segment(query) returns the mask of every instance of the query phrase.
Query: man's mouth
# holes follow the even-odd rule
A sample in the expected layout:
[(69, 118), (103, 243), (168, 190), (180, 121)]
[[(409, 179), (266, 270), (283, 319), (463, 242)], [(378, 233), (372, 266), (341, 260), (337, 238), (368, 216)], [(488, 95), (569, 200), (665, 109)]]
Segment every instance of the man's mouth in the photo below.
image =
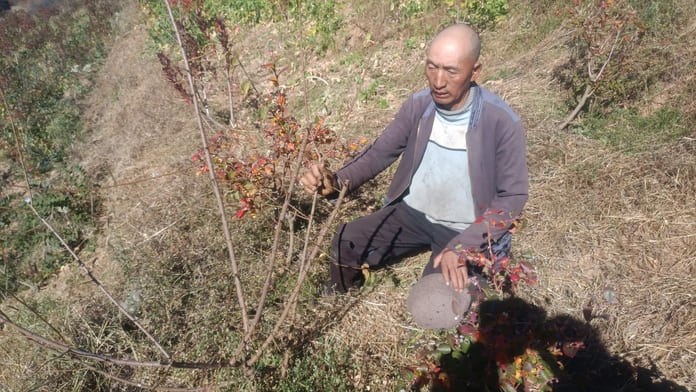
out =
[(438, 98), (444, 98), (448, 96), (448, 93), (446, 92), (433, 92), (433, 95)]

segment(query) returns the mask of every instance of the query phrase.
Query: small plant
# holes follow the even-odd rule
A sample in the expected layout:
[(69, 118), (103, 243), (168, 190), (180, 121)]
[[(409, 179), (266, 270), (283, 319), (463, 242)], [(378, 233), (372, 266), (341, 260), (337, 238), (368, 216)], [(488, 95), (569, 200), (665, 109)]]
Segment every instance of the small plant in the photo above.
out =
[(494, 28), (509, 12), (508, 0), (449, 0), (447, 3), (450, 13), (457, 17), (457, 20), (461, 20), (474, 26), (478, 29), (482, 30)]
[(21, 200), (15, 195), (4, 196), (0, 205), (4, 207), (0, 216), (0, 231), (3, 237), (0, 241), (3, 251), (0, 255), (7, 269), (0, 270), (0, 280), (4, 289), (10, 292), (17, 291), (22, 286), (41, 283), (69, 260), (60, 242), (44, 229), (34, 215), (27, 213), (27, 208), (21, 204), (31, 203), (41, 215), (53, 221), (55, 226), (62, 232), (67, 243), (74, 248), (84, 248), (90, 240), (94, 228), (93, 213), (98, 207), (91, 202), (86, 175), (80, 167), (73, 167), (60, 176), (54, 179), (51, 186), (38, 187), (39, 191), (34, 194), (34, 198)]
[(577, 99), (577, 106), (559, 128), (564, 129), (584, 107), (590, 98), (609, 107), (613, 104), (621, 104), (640, 95), (646, 85), (645, 80), (636, 80), (632, 75), (636, 74), (638, 69), (645, 67), (646, 60), (632, 56), (640, 46), (641, 38), (645, 28), (637, 15), (638, 11), (634, 9), (628, 0), (576, 0), (567, 14), (574, 27), (574, 35), (572, 40), (570, 62), (555, 69), (554, 74), (566, 88), (572, 91), (572, 96)]
[(363, 102), (367, 102), (368, 100), (377, 97), (377, 91), (381, 86), (381, 80), (377, 79), (370, 83), (370, 84), (367, 88), (360, 91), (358, 95), (358, 100)]
[(428, 5), (426, 0), (408, 0), (406, 1), (392, 2), (392, 8), (398, 7), (401, 11), (406, 19), (411, 19), (423, 13)]
[(407, 49), (412, 50), (416, 49), (418, 44), (418, 39), (415, 37), (410, 37), (405, 40), (404, 45)]
[[(470, 309), (464, 316), (456, 332), (443, 342), (437, 343), (424, 351), (422, 364), (411, 368), (415, 376), (410, 386), (411, 391), (418, 391), (427, 386), (435, 390), (457, 390), (461, 389), (482, 390), (489, 386), (506, 391), (516, 391), (522, 388), (526, 391), (549, 391), (553, 375), (550, 366), (537, 350), (531, 349), (542, 317), (542, 311), (530, 308), (520, 300), (509, 296), (520, 283), (534, 285), (537, 279), (530, 255), (517, 259), (496, 256), (494, 252), (482, 251), (475, 249), (459, 249), (461, 263), (471, 265), (485, 276), (485, 281), (479, 276), (470, 277), (470, 281), (476, 289), (470, 293), (473, 299)], [(490, 216), (481, 216), (477, 223), (488, 224), (501, 229), (509, 228), (511, 234), (517, 230), (518, 220), (494, 220), (492, 211)], [(489, 250), (494, 244), (489, 242)], [(556, 341), (551, 346), (556, 347)]]
[[(292, 177), (291, 164), (300, 154), (304, 163), (331, 160), (342, 160), (358, 149), (359, 145), (368, 142), (364, 138), (358, 143), (351, 143), (346, 146), (339, 142), (333, 132), (324, 126), (324, 119), (316, 118), (312, 124), (304, 126), (293, 116), (289, 113), (285, 90), (278, 81), (280, 73), (273, 62), (264, 66), (272, 72), (271, 82), (275, 90), (257, 100), (266, 109), (261, 111), (268, 114), (268, 125), (264, 130), (266, 153), (259, 152), (264, 144), (253, 145), (254, 141), (248, 134), (236, 131), (229, 134), (219, 134), (211, 140), (210, 151), (215, 169), (215, 175), (223, 184), (230, 204), (237, 205), (236, 216), (241, 219), (248, 213), (255, 214), (258, 210), (270, 207), (285, 197), (284, 191)], [(210, 170), (203, 161), (202, 150), (193, 155), (192, 160), (200, 165), (199, 174)], [(304, 149), (302, 139), (305, 131), (310, 133)], [(242, 152), (238, 147), (243, 145), (250, 146)]]

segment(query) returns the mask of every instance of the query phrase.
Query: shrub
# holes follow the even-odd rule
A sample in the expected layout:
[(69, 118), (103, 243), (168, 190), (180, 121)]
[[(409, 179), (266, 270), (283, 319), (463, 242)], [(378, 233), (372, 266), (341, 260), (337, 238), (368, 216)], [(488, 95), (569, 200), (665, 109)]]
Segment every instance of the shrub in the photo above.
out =
[(494, 28), (509, 12), (508, 0), (466, 0), (460, 2), (460, 7), (464, 14), (463, 20), (481, 30)]
[(650, 0), (576, 0), (564, 13), (570, 22), (572, 35), (568, 46), (570, 53), (568, 62), (554, 68), (553, 75), (571, 94), (570, 105), (583, 106), (588, 97), (589, 112), (607, 114), (618, 108), (628, 108), (640, 99), (659, 81), (669, 77), (670, 65), (675, 59), (669, 45), (665, 45), (679, 32), (685, 21), (685, 15), (679, 11), (682, 7), (677, 0), (665, 2)]

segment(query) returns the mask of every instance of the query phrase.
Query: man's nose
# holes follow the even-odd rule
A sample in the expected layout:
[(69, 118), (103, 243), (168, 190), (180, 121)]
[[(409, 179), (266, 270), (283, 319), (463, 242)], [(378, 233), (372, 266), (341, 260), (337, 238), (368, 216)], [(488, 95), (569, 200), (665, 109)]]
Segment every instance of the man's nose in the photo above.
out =
[(445, 87), (446, 83), (446, 78), (443, 70), (438, 70), (435, 76), (435, 80), (434, 80), (436, 88), (440, 88)]

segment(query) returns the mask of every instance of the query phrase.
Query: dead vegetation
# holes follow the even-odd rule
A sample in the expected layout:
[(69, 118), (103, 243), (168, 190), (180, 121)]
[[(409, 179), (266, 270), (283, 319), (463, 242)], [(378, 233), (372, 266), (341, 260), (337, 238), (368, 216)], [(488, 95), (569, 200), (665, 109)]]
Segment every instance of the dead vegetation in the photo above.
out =
[[(556, 130), (569, 110), (562, 91), (552, 79), (551, 68), (564, 57), (564, 26), (558, 27), (528, 46), (510, 45), (519, 38), (505, 33), (520, 21), (513, 14), (497, 32), (484, 33), (484, 86), (498, 93), (522, 115), (527, 127), (531, 188), (523, 229), (515, 236), (514, 253), (532, 253), (537, 263), (539, 283), (518, 293), (525, 300), (546, 310), (549, 316), (567, 315), (582, 320), (583, 305), (609, 317), (590, 321), (612, 360), (625, 360), (636, 367), (656, 370), (652, 375), (692, 389), (696, 387), (696, 196), (696, 133), (639, 153), (628, 154), (577, 133)], [(200, 147), (191, 110), (164, 79), (143, 25), (136, 22), (117, 40), (89, 99), (88, 136), (76, 149), (79, 163), (98, 181), (103, 202), (102, 229), (89, 265), (180, 361), (213, 361), (230, 358), (240, 327), (224, 247), (211, 192), (204, 176), (196, 176), (189, 157)], [(274, 350), (287, 352), (280, 361), (269, 352), (251, 378), (233, 370), (197, 371), (99, 368), (121, 377), (153, 385), (206, 385), (233, 379), (236, 389), (310, 390), (321, 383), (310, 375), (336, 373), (342, 390), (397, 390), (406, 385), (400, 368), (417, 363), (420, 348), (438, 339), (437, 334), (416, 329), (404, 306), (408, 288), (419, 277), (425, 254), (380, 273), (377, 285), (343, 298), (320, 298), (317, 293), (327, 260), (321, 259), (312, 266), (314, 280), (307, 286), (287, 334), (278, 337)], [(354, 136), (375, 137), (406, 96), (424, 86), (421, 75), (422, 51), (431, 30), (408, 34), (410, 25), (445, 23), (438, 11), (416, 20), (400, 20), (378, 4), (373, 12), (359, 6), (347, 16), (335, 49), (307, 60), (309, 113), (328, 113), (327, 124), (347, 140)], [(117, 315), (79, 273), (77, 267), (69, 266), (39, 292), (22, 293), (65, 334), (66, 344), (147, 361), (158, 356), (127, 320)], [(2, 334), (0, 383), (10, 390), (49, 389), (60, 390), (138, 390), (99, 376), (61, 356), (53, 359), (6, 328)], [(265, 84), (261, 65), (270, 61), (289, 66), (285, 78), (297, 109), (304, 105), (299, 49), (285, 38), (283, 21), (241, 32), (235, 44), (259, 87)], [(263, 279), (255, 273), (269, 248), (264, 235), (272, 228), (269, 221), (248, 219), (236, 222), (233, 229), (244, 270), (242, 279), (254, 289)], [(379, 205), (385, 177), (347, 203), (344, 219)], [(659, 87), (677, 97), (693, 97), (694, 73), (683, 72), (684, 80), (666, 80)], [(276, 273), (278, 303), (294, 278), (297, 265), (286, 261)], [(55, 334), (35, 317), (13, 309), (20, 306), (9, 300), (2, 304), (9, 314), (48, 335)], [(618, 305), (604, 306), (601, 298), (605, 287), (612, 287), (619, 297)], [(681, 67), (694, 69), (693, 50), (684, 46)], [(648, 106), (659, 106), (666, 98), (659, 91)], [(271, 307), (265, 319), (272, 320), (279, 310)], [(374, 85), (373, 95), (360, 95)], [(133, 20), (143, 17), (133, 9)], [(693, 32), (693, 15), (687, 31)], [(414, 37), (412, 49), (405, 41)]]

